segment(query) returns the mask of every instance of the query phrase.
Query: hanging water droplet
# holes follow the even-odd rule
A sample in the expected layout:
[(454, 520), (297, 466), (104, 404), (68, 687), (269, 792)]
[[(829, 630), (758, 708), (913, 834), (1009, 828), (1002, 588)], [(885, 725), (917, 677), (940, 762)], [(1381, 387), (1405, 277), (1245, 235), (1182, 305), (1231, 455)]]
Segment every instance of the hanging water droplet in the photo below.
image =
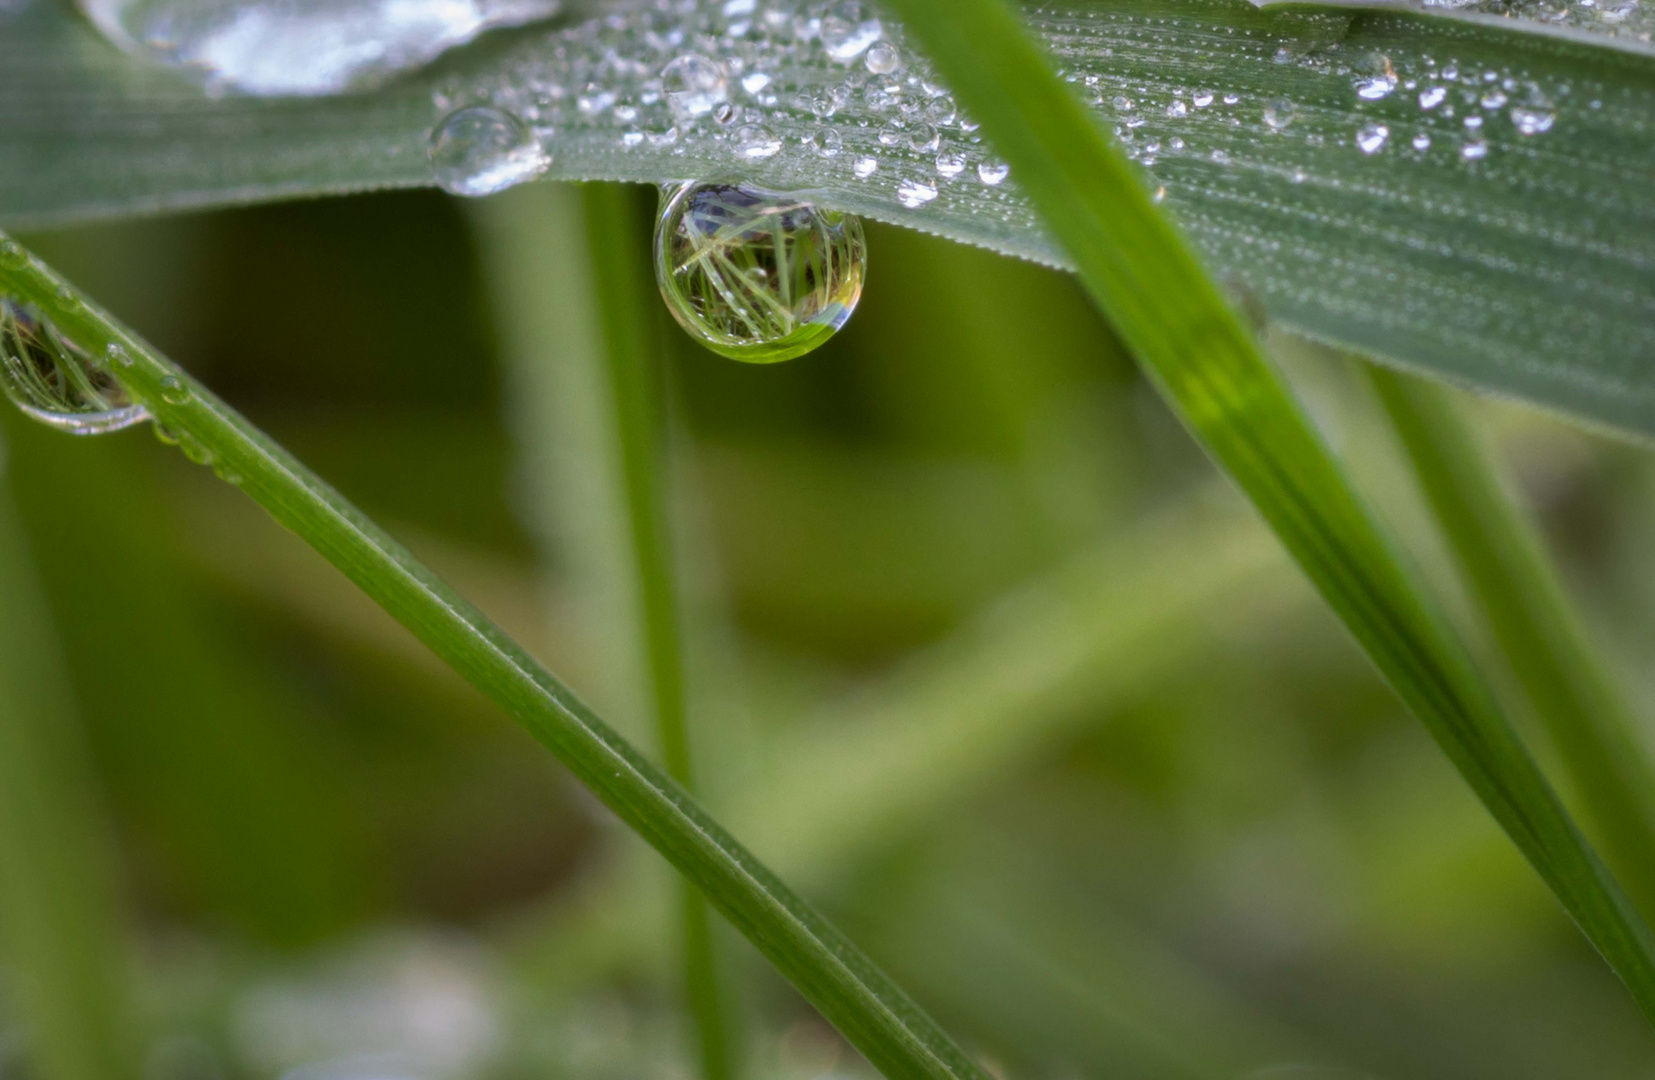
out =
[(15, 405), (31, 417), (53, 427), (78, 435), (90, 435), (119, 430), (142, 422), (149, 417), (143, 406), (133, 402), (122, 386), (102, 363), (65, 337), (33, 305), (0, 296), (0, 386)]
[(739, 156), (746, 160), (755, 161), (767, 159), (777, 154), (782, 148), (781, 140), (769, 129), (761, 125), (742, 125), (732, 130), (731, 137)]
[(747, 362), (769, 363), (798, 357), (821, 345), (847, 321), (859, 300), (864, 275), (865, 251), (861, 222), (853, 216), (822, 209), (801, 198), (748, 186), (687, 182), (664, 197), (656, 232), (655, 259), (659, 288), (673, 316), (700, 343), (720, 354)]
[(977, 171), (980, 182), (990, 186), (998, 186), (1004, 182), (1009, 175), (1009, 165), (1003, 162), (986, 160), (978, 164)]
[(688, 53), (675, 57), (661, 71), (662, 89), (670, 110), (681, 121), (688, 121), (708, 114), (728, 99), (727, 78), (723, 66), (716, 61), (695, 53)]
[(549, 166), (551, 157), (515, 115), (490, 106), (471, 106), (447, 115), (432, 132), (428, 149), (436, 183), (451, 194), (474, 197), (492, 194), (535, 177)]
[(897, 200), (905, 207), (912, 209), (925, 205), (937, 198), (938, 190), (935, 184), (925, 180), (906, 178), (899, 182), (897, 189)]
[(1389, 130), (1387, 126), (1380, 124), (1368, 124), (1359, 130), (1356, 136), (1356, 143), (1361, 152), (1368, 155), (1377, 153), (1384, 147), (1389, 135)]
[(1267, 103), (1263, 111), (1263, 118), (1267, 126), (1276, 131), (1281, 131), (1287, 128), (1292, 122), (1297, 113), (1298, 107), (1292, 100), (1285, 98), (1276, 98)]
[(234, 90), (259, 96), (303, 96), (332, 94), (368, 87), (420, 66), (494, 28), (521, 25), (558, 14), (561, 0), (283, 0), (279, 3), (231, 2), (227, 0), (79, 0), (79, 6), (102, 33), (123, 48), (190, 73), (215, 90)]

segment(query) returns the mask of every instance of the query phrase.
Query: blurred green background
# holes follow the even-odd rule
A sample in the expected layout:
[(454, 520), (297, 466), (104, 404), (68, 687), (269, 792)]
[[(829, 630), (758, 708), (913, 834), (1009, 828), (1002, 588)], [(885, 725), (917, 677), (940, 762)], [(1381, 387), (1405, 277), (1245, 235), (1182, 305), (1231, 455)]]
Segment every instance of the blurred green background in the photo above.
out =
[[(1620, 988), (1437, 752), (1166, 411), (1066, 276), (916, 234), (870, 224), (868, 286), (853, 322), (818, 354), (773, 368), (732, 364), (670, 332), (675, 514), (690, 609), (692, 719), (708, 804), (1000, 1073), (1021, 1078), (1655, 1077), (1647, 1032)], [(22, 541), (7, 580), (38, 583), (44, 602), (27, 663), (65, 671), (64, 740), (36, 786), (64, 808), (59, 839), (106, 879), (115, 933), (85, 958), (116, 970), (143, 1078), (688, 1077), (666, 872), (528, 738), (248, 500), (143, 431), (75, 440), (6, 411), (6, 481)], [(580, 334), (578, 220), (568, 190), (539, 184), (475, 206), (430, 193), (385, 194), (95, 227), (25, 238), (36, 251), (337, 485), (636, 738), (647, 740), (626, 647), (624, 560)], [(1655, 471), (1647, 454), (1515, 408), (1477, 404), (1540, 519), (1594, 636), (1644, 717), (1653, 702)], [(1275, 354), (1451, 608), (1458, 594), (1360, 375), (1349, 363), (1265, 327)], [(734, 935), (727, 935), (751, 1076), (795, 1080), (868, 1075), (868, 1068)], [(35, 1060), (25, 958), (0, 969), (0, 1077), (54, 1077)], [(654, 195), (639, 191), (639, 230), (647, 229)]]

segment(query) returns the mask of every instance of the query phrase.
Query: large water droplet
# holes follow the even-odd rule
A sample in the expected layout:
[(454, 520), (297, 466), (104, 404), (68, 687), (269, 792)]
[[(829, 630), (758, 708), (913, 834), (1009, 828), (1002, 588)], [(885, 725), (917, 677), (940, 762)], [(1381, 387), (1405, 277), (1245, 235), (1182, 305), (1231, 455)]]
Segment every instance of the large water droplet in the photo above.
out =
[(1285, 129), (1291, 124), (1297, 113), (1299, 107), (1289, 98), (1276, 98), (1267, 103), (1263, 112), (1263, 118), (1267, 126), (1276, 131), (1281, 131)]
[(549, 166), (551, 158), (520, 120), (510, 113), (488, 106), (474, 106), (458, 110), (444, 118), (431, 133), (429, 154), (436, 182), (449, 193), (465, 196), (490, 195), (535, 177)]
[(0, 296), (0, 386), (15, 405), (31, 417), (53, 427), (82, 436), (119, 430), (148, 420), (147, 410), (133, 401), (103, 363), (65, 337), (32, 305)]
[(665, 193), (655, 239), (655, 262), (660, 291), (674, 317), (699, 343), (723, 355), (746, 362), (769, 363), (798, 357), (821, 345), (847, 321), (859, 300), (864, 274), (865, 248), (861, 222), (853, 216), (821, 209), (802, 197), (741, 185), (689, 182)]
[(669, 108), (680, 121), (688, 121), (708, 114), (728, 99), (728, 84), (724, 68), (720, 63), (699, 54), (689, 53), (674, 58), (661, 72), (662, 86)]
[(520, 25), (557, 14), (561, 0), (79, 0), (80, 7), (105, 35), (124, 48), (202, 77), (210, 88), (267, 96), (314, 96), (364, 88), (421, 65), (493, 28)]

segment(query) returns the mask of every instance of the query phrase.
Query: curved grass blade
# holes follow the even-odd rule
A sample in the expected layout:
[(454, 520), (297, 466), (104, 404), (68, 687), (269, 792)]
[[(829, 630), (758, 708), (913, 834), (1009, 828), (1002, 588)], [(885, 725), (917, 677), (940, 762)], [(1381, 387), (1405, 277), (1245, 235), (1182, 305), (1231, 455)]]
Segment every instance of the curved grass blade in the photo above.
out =
[(1644, 911), (1655, 911), (1655, 773), (1648, 747), (1640, 743), (1625, 700), (1597, 660), (1533, 525), (1503, 488), (1490, 455), (1443, 390), (1407, 375), (1375, 367), (1368, 371), (1434, 512), (1500, 646), (1558, 751), (1573, 788), (1605, 841), (1612, 863)]
[[(588, 184), (582, 189), (585, 226), (608, 368), (608, 381), (621, 459), (649, 681), (659, 747), (668, 773), (689, 792), (695, 789), (687, 715), (683, 631), (666, 494), (667, 447), (659, 309), (648, 259), (649, 237), (640, 232), (633, 192), (613, 184)], [(685, 995), (696, 1024), (703, 1080), (731, 1080), (736, 1075), (735, 1048), (731, 1045), (728, 1002), (722, 991), (717, 951), (705, 899), (688, 881), (679, 884)]]
[[(1565, 39), (1533, 20), (1291, 5), (1263, 10), (1244, 0), (1067, 0), (1027, 6), (1031, 26), (1087, 95), (1092, 115), (1129, 136), (1131, 152), (1166, 191), (1166, 206), (1212, 269), (1251, 288), (1276, 321), (1417, 369), (1518, 396), (1617, 429), (1655, 435), (1655, 147), (1655, 56), (1603, 38)], [(494, 101), (545, 133), (550, 178), (657, 181), (688, 176), (750, 178), (776, 190), (807, 189), (820, 203), (1036, 259), (1070, 265), (1035, 213), (1017, 174), (996, 185), (993, 159), (949, 108), (904, 85), (906, 111), (865, 92), (876, 83), (860, 62), (833, 63), (816, 36), (753, 52), (760, 34), (731, 39), (721, 5), (708, 0), (672, 9), (686, 40), (762, 69), (772, 80), (754, 94), (732, 79), (731, 103), (773, 131), (782, 147), (770, 157), (745, 157), (723, 127), (707, 121), (678, 128), (646, 84), (674, 54), (641, 28), (653, 9), (634, 0), (595, 0), (581, 17), (483, 40), (377, 92), (306, 101), (206, 96), (186, 78), (119, 52), (60, 4), (37, 2), (0, 18), (0, 222), (15, 227), (367, 188), (431, 184), (427, 135), (454, 104)], [(854, 75), (868, 84), (828, 103), (820, 95)], [(753, 23), (794, 6), (765, 0)]]
[(1429, 730), (1476, 793), (1628, 987), (1647, 1017), (1655, 1021), (1655, 940), (1592, 851), (1514, 733), (1463, 650), (1431, 606), (1241, 322), (1178, 233), (1156, 211), (1141, 181), (1053, 70), (1012, 9), (999, 0), (889, 0), (1019, 175), (1026, 191), (1078, 267), (1080, 277), (1121, 338), (1192, 432), (1244, 490), (1395, 690)]
[(613, 811), (701, 889), (709, 900), (869, 1061), (892, 1079), (988, 1080), (986, 1073), (849, 941), (746, 850), (674, 781), (589, 710), (567, 687), (339, 494), (207, 390), (34, 259), (14, 249), (0, 267), (0, 290), (35, 304), (68, 337), (99, 356), (118, 345), (133, 362), (121, 368), (121, 379), (154, 416), (159, 430), (256, 500), (280, 522), (309, 543), (441, 658), (517, 719)]
[(0, 934), (4, 939), (8, 981), (14, 980), (39, 1075), (48, 1080), (126, 1080), (139, 1074), (124, 987), (124, 952), (108, 862), (110, 838), (102, 833), (84, 749), (79, 743), (69, 693), (43, 595), (34, 575), (9, 489), (0, 489)]

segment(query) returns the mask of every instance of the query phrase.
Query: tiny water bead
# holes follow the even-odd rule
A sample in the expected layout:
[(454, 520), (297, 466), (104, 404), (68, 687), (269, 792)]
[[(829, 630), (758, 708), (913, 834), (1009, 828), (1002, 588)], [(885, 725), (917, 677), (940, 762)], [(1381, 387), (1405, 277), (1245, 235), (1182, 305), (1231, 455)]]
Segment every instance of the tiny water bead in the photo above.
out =
[(746, 362), (770, 363), (799, 357), (824, 343), (851, 317), (861, 294), (865, 263), (865, 243), (859, 218), (818, 207), (802, 196), (767, 191), (750, 185), (691, 182), (663, 191), (663, 204), (656, 231), (655, 258), (658, 285), (669, 310), (690, 335), (706, 347), (725, 356)]
[(522, 122), (513, 114), (488, 106), (472, 106), (455, 111), (441, 120), (431, 134), (428, 151), (436, 183), (451, 194), (476, 197), (496, 193), (538, 175), (549, 166), (551, 158)]
[(0, 296), (0, 385), (9, 399), (27, 415), (50, 426), (78, 435), (91, 435), (123, 429), (145, 421), (149, 415), (142, 405), (135, 404), (104, 364), (64, 336), (33, 305)]
[(722, 64), (699, 54), (689, 53), (675, 57), (661, 71), (662, 90), (670, 110), (681, 121), (692, 120), (709, 114), (728, 100), (728, 81)]
[(232, 90), (259, 96), (315, 96), (366, 88), (416, 68), (494, 28), (522, 25), (559, 14), (562, 0), (78, 0), (92, 24), (122, 48), (188, 72), (216, 91)]

